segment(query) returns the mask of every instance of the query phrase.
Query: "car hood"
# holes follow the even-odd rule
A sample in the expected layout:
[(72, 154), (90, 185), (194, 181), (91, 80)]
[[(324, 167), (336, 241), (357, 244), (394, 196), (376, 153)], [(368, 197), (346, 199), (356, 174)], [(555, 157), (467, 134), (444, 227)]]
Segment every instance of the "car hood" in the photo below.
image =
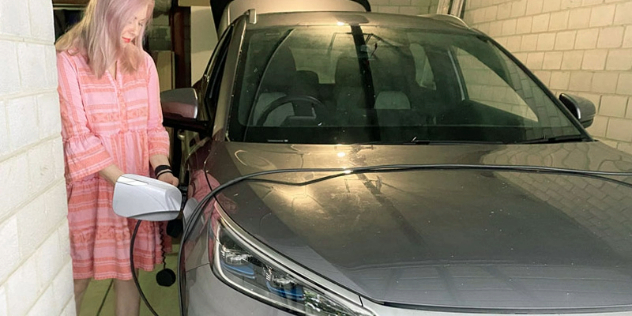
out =
[[(615, 183), (611, 179), (568, 174), (547, 174), (530, 172), (458, 169), (454, 170), (419, 170), (350, 174), (318, 181), (329, 173), (291, 172), (265, 178), (304, 184), (293, 185), (265, 182), (246, 182), (226, 188), (220, 202), (234, 221), (253, 236), (284, 256), (325, 277), (373, 301), (393, 304), (476, 309), (573, 309), (632, 305), (632, 197), (628, 179), (620, 176)], [(394, 164), (427, 164), (526, 165), (602, 171), (632, 171), (631, 158), (597, 142), (574, 144), (491, 146), (484, 145), (448, 146), (322, 146), (216, 143), (207, 161), (207, 174), (222, 183), (242, 175), (260, 171), (291, 168), (345, 168)]]

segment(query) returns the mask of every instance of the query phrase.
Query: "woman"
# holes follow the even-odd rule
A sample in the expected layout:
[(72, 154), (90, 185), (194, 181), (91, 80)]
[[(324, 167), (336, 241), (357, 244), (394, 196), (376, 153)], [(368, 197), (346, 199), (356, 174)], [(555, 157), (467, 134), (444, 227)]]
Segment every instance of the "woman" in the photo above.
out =
[[(79, 312), (82, 298), (90, 280), (115, 279), (116, 315), (139, 315), (139, 296), (132, 279), (129, 262), (130, 237), (135, 221), (115, 215), (112, 209), (113, 185), (122, 174), (129, 173), (148, 176), (151, 167), (162, 181), (175, 185), (179, 182), (171, 173), (168, 160), (169, 138), (163, 126), (159, 100), (158, 76), (152, 60), (142, 49), (143, 34), (152, 14), (154, 0), (90, 0), (82, 20), (56, 42), (60, 104), (62, 120), (62, 133), (66, 166), (65, 174), (67, 185), (71, 249), (77, 313)], [(145, 221), (141, 226), (135, 242), (135, 267), (151, 271), (155, 264), (162, 261), (161, 237), (158, 224)]]

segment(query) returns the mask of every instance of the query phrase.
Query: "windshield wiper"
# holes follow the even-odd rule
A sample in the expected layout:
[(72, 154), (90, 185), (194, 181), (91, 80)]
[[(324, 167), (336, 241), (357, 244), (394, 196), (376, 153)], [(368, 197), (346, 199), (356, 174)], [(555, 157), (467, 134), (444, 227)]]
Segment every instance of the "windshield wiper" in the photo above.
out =
[(426, 145), (434, 145), (439, 144), (437, 145), (446, 144), (502, 144), (502, 142), (498, 141), (481, 141), (459, 140), (437, 140), (421, 139), (417, 139), (417, 137), (413, 137), (413, 139), (408, 142), (403, 143), (405, 144)]
[(537, 139), (529, 140), (518, 142), (520, 144), (547, 144), (553, 143), (576, 142), (582, 142), (589, 141), (589, 139), (581, 135), (564, 135), (566, 136), (545, 137)]

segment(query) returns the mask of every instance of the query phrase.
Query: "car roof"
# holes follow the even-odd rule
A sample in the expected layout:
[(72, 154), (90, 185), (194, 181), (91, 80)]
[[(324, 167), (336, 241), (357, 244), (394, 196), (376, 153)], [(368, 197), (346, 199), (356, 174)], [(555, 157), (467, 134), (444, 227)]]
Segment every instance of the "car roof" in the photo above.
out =
[(282, 13), (269, 13), (257, 15), (256, 23), (247, 25), (249, 29), (255, 29), (272, 27), (277, 26), (293, 26), (300, 25), (304, 26), (329, 25), (339, 25), (342, 23), (352, 25), (364, 25), (421, 29), (431, 31), (445, 31), (474, 34), (480, 34), (480, 32), (470, 28), (460, 19), (456, 17), (448, 15), (432, 14), (417, 16), (394, 14), (363, 12), (284, 12)]

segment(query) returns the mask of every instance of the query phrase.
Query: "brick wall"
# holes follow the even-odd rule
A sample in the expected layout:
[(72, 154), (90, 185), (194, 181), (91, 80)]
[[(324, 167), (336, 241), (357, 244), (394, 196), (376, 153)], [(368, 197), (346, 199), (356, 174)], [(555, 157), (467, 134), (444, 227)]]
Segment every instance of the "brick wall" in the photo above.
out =
[(0, 259), (0, 315), (74, 315), (73, 285), (66, 216), (67, 212), (62, 147), (60, 135), (60, 120), (58, 98), (56, 90), (57, 84), (52, 7), (51, 0), (0, 0), (0, 96), (0, 240), (4, 246)]
[(432, 13), (436, 13), (439, 2), (439, 0), (369, 0), (373, 12), (386, 13), (395, 13), (413, 15)]
[(593, 125), (588, 130), (593, 136), (618, 149), (632, 153), (632, 0), (468, 0), (465, 6), (464, 19), (469, 25), (482, 31), (493, 37), (523, 62), (547, 85), (556, 93), (568, 92), (583, 96), (593, 101), (598, 109), (598, 114)]

